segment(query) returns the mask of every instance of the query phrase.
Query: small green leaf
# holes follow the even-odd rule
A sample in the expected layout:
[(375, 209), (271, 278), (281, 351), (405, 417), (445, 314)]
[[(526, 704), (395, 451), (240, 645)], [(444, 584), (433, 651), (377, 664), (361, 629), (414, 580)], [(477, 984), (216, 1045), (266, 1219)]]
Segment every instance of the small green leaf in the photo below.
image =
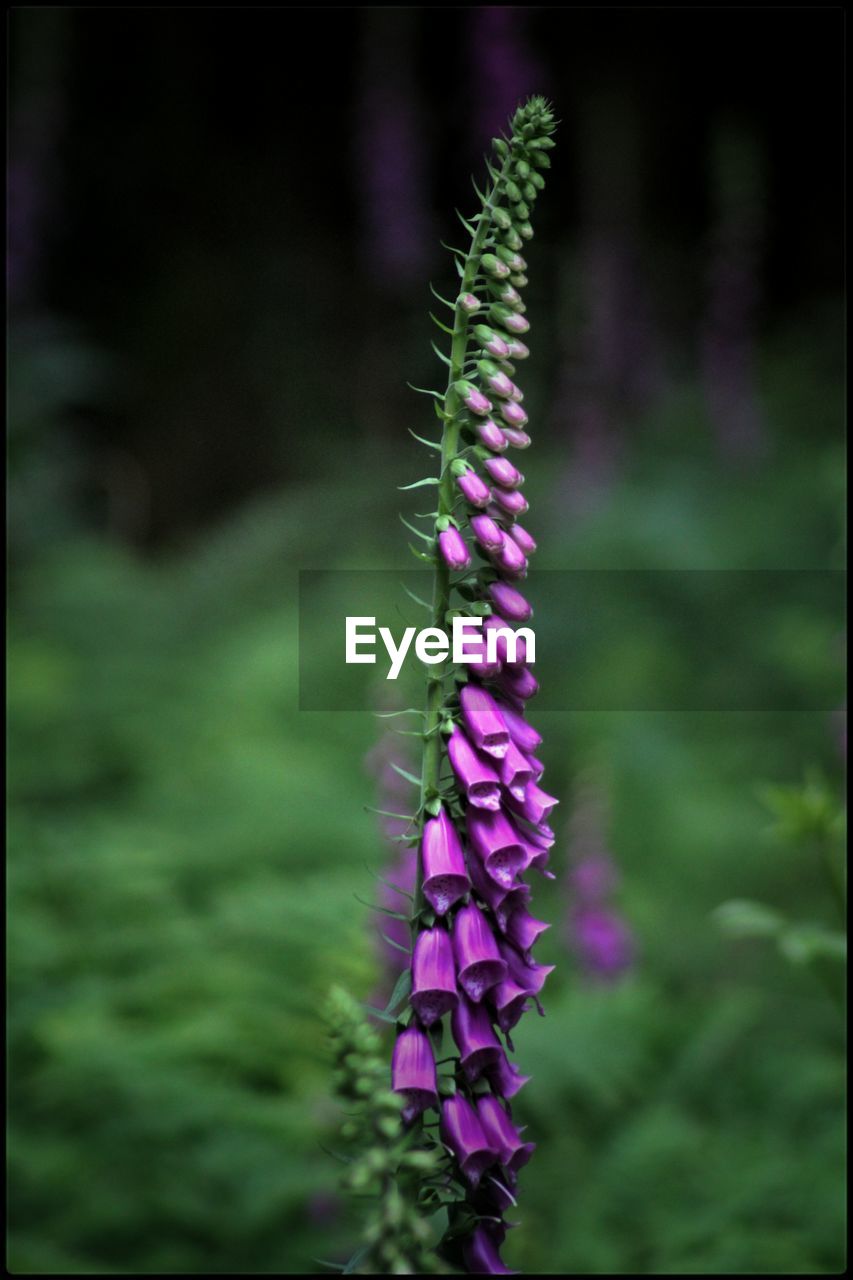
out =
[(411, 990), (412, 977), (410, 968), (406, 968), (401, 972), (399, 976), (383, 1013), (387, 1015), (391, 1015), (407, 997)]
[(405, 491), (431, 486), (437, 486), (440, 480), (436, 477), (426, 477), (426, 478), (405, 486), (398, 486), (398, 489)]
[(419, 788), (422, 784), (422, 779), (412, 774), (393, 762), (391, 762), (391, 767), (398, 775)]
[(785, 924), (784, 917), (771, 908), (759, 902), (744, 900), (732, 900), (716, 908), (711, 915), (721, 929), (731, 936), (748, 938), (776, 936)]

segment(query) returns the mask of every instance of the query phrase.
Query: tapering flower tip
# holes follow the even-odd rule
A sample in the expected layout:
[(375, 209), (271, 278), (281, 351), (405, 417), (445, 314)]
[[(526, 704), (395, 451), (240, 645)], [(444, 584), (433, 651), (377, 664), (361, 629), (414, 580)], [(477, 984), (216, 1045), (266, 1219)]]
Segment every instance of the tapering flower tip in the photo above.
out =
[(508, 489), (516, 488), (523, 480), (522, 473), (506, 458), (487, 458), (484, 464), (485, 469), (491, 479), (496, 483)]
[(474, 685), (468, 684), (460, 691), (460, 702), (466, 729), (469, 737), (475, 747), (496, 759), (502, 759), (508, 749), (510, 738), (510, 734), (503, 720), (502, 714), (494, 700), (486, 691)]
[(482, 392), (471, 383), (463, 379), (454, 383), (454, 388), (462, 402), (470, 412), (480, 416), (485, 416), (491, 412), (492, 404)]
[(500, 1043), (493, 1029), (491, 1018), (483, 1004), (474, 1004), (463, 996), (454, 1010), (451, 1019), (452, 1034), (460, 1054), (461, 1066), (468, 1080), (472, 1082), (479, 1078), (485, 1069), (496, 1064), (502, 1052)]
[(518, 748), (525, 754), (529, 754), (535, 751), (542, 743), (542, 738), (538, 731), (520, 715), (508, 707), (501, 705), (499, 711), (513, 740)]
[(529, 505), (520, 490), (516, 489), (509, 490), (496, 486), (493, 492), (493, 498), (499, 508), (514, 517), (524, 513), (529, 509)]
[(466, 894), (470, 886), (463, 851), (456, 829), (446, 810), (442, 808), (436, 817), (428, 819), (424, 826), (421, 849), (424, 896), (439, 916), (443, 916), (451, 906)]
[(525, 260), (518, 252), (503, 246), (497, 249), (497, 256), (509, 266), (512, 272), (524, 272), (527, 268), (527, 264)]
[(526, 557), (516, 543), (509, 536), (505, 534), (501, 548), (495, 559), (496, 564), (505, 576), (516, 579), (526, 576), (528, 566)]
[(471, 293), (464, 293), (459, 295), (458, 301), (458, 305), (463, 312), (469, 315), (474, 314), (481, 309), (482, 304), (478, 298)]
[(503, 432), (492, 419), (488, 419), (483, 422), (477, 424), (476, 431), (481, 442), (492, 451), (499, 453), (505, 451), (508, 446)]
[(441, 1113), (440, 1131), (443, 1142), (450, 1148), (457, 1160), (464, 1176), (473, 1186), (477, 1186), (483, 1173), (497, 1160), (497, 1152), (488, 1142), (476, 1112), (468, 1100), (459, 1093), (444, 1100)]
[(437, 1107), (438, 1101), (436, 1070), (433, 1052), (428, 1036), (417, 1026), (411, 1026), (399, 1034), (394, 1046), (391, 1071), (393, 1091), (403, 1097), (402, 1119), (407, 1125), (429, 1107)]
[(530, 995), (538, 995), (542, 989), (547, 978), (554, 969), (555, 965), (542, 965), (522, 957), (513, 945), (503, 940), (500, 944), (500, 952), (507, 964), (507, 980), (511, 980), (521, 987)]
[(485, 381), (491, 392), (498, 396), (506, 398), (511, 396), (513, 384), (507, 375), (503, 372), (499, 370), (486, 376)]
[(463, 495), (470, 504), (478, 508), (485, 508), (491, 501), (491, 491), (479, 475), (472, 470), (457, 476), (457, 484)]
[(509, 532), (509, 535), (523, 553), (527, 558), (537, 550), (537, 544), (534, 538), (524, 529), (516, 523)]
[(424, 930), (418, 935), (413, 954), (411, 1004), (424, 1026), (429, 1027), (455, 1006), (458, 1000), (455, 977), (453, 951), (450, 936), (441, 926)]
[(500, 956), (495, 938), (484, 915), (474, 903), (469, 903), (457, 912), (453, 927), (453, 946), (457, 964), (459, 984), (472, 1001), (479, 1002), (488, 990), (505, 977), (507, 964)]
[(499, 581), (490, 584), (489, 591), (490, 597), (495, 607), (503, 616), (512, 621), (519, 622), (528, 620), (532, 614), (532, 608), (524, 598), (514, 587)]
[(524, 799), (518, 807), (517, 811), (531, 823), (538, 824), (546, 820), (555, 806), (559, 802), (556, 797), (551, 796), (539, 787), (536, 782), (531, 782), (526, 789)]
[(513, 428), (523, 428), (528, 421), (528, 416), (522, 407), (516, 401), (511, 400), (500, 403), (500, 413), (507, 425)]
[(500, 301), (515, 310), (522, 312), (524, 311), (524, 305), (522, 297), (515, 287), (510, 282), (503, 282), (493, 287)]
[(499, 687), (502, 692), (523, 702), (535, 696), (539, 689), (539, 684), (532, 672), (527, 668), (518, 668), (516, 669), (507, 669), (500, 674)]
[(500, 807), (501, 793), (499, 777), (495, 769), (488, 764), (477, 754), (463, 730), (457, 728), (449, 739), (447, 747), (451, 765), (461, 788), (470, 804), (476, 808), (497, 811)]
[(508, 356), (510, 359), (521, 360), (528, 358), (530, 354), (529, 349), (520, 339), (514, 337), (507, 343), (508, 351)]
[(495, 279), (503, 280), (508, 278), (511, 273), (511, 267), (495, 255), (490, 253), (485, 253), (480, 260), (480, 265), (485, 273)]
[(494, 1095), (483, 1095), (477, 1099), (477, 1113), (485, 1133), (491, 1145), (498, 1150), (500, 1162), (515, 1176), (522, 1166), (527, 1163), (535, 1147), (535, 1143), (524, 1143), (517, 1129), (499, 1101)]
[(502, 428), (504, 436), (509, 446), (520, 449), (525, 449), (529, 447), (532, 442), (531, 438), (527, 432), (506, 426)]
[(495, 612), (485, 618), (483, 626), (484, 634), (492, 631), (496, 632), (495, 647), (496, 656), (502, 665), (515, 666), (525, 665), (527, 658), (526, 642), (523, 637), (515, 637), (515, 648), (514, 653), (509, 647), (510, 641), (515, 635), (515, 628), (505, 619)]
[(529, 961), (531, 949), (535, 944), (538, 938), (550, 927), (549, 923), (536, 919), (523, 907), (513, 913), (508, 922), (506, 933), (508, 938), (519, 950)]
[(502, 783), (507, 789), (512, 797), (518, 801), (523, 802), (526, 787), (534, 777), (534, 771), (528, 759), (512, 741), (506, 755), (500, 763), (500, 775)]
[(543, 762), (534, 755), (528, 753), (527, 760), (532, 771), (533, 777), (536, 782), (540, 780), (545, 771), (545, 766)]
[(476, 812), (470, 809), (467, 818), (468, 837), (475, 850), (479, 855), (489, 876), (505, 889), (511, 888), (516, 875), (523, 867), (526, 861), (525, 852), (517, 832), (502, 812)]
[[(504, 533), (491, 517), (487, 515), (475, 515), (470, 520), (470, 527), (478, 543), (488, 552), (496, 552), (502, 549), (504, 538)], [(488, 617), (484, 622), (485, 627)]]
[(505, 1033), (509, 1033), (517, 1024), (529, 1006), (528, 1001), (529, 993), (511, 979), (507, 979), (493, 988), (489, 997), (494, 1006), (499, 1027)]
[(524, 394), (521, 388), (519, 388), (514, 382), (513, 384), (510, 398), (515, 402), (521, 404), (524, 400)]
[(473, 329), (474, 335), (482, 344), (486, 352), (500, 359), (506, 359), (509, 353), (510, 345), (498, 334), (488, 326), (480, 324)]
[(447, 567), (453, 570), (464, 570), (471, 562), (471, 557), (464, 539), (458, 529), (451, 526), (438, 534), (438, 546), (440, 555)]
[(511, 1098), (521, 1090), (531, 1077), (522, 1075), (516, 1066), (508, 1061), (506, 1054), (502, 1052), (500, 1060), (486, 1072), (494, 1092), (505, 1098)]
[(505, 1265), (500, 1256), (497, 1244), (484, 1226), (478, 1225), (465, 1239), (463, 1246), (463, 1258), (467, 1274), (511, 1275), (519, 1273)]

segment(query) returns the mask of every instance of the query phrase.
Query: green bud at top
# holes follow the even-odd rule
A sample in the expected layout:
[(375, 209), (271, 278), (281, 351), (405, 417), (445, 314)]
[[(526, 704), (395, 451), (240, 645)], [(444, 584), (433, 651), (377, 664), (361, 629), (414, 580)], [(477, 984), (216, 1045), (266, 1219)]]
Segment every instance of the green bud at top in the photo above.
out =
[(510, 249), (516, 251), (522, 247), (522, 241), (521, 237), (515, 228), (510, 227), (505, 233), (503, 237), (504, 244)]
[(509, 200), (514, 203), (520, 202), (522, 198), (522, 194), (520, 189), (514, 181), (508, 180), (506, 184), (506, 193)]
[(493, 214), (493, 220), (498, 227), (502, 230), (509, 230), (512, 226), (512, 220), (509, 214), (505, 209), (499, 207), (494, 209)]
[(503, 157), (507, 155), (509, 149), (506, 142), (503, 139), (497, 138), (492, 140), (492, 145), (497, 154)]
[(534, 233), (532, 225), (528, 222), (525, 222), (518, 225), (517, 229), (519, 234), (523, 239), (528, 240), (533, 238)]
[(533, 186), (539, 190), (543, 190), (545, 186), (545, 179), (538, 171), (531, 172), (529, 181)]
[(534, 203), (537, 195), (537, 188), (530, 182), (526, 182), (522, 189), (522, 193), (525, 200)]
[(541, 137), (533, 140), (530, 144), (530, 148), (544, 151), (555, 148), (556, 143), (549, 137)]
[(528, 206), (523, 201), (519, 201), (515, 206), (514, 213), (515, 217), (526, 221), (529, 219), (530, 213)]
[(549, 156), (543, 152), (537, 151), (530, 151), (530, 161), (538, 168), (551, 168), (551, 161)]

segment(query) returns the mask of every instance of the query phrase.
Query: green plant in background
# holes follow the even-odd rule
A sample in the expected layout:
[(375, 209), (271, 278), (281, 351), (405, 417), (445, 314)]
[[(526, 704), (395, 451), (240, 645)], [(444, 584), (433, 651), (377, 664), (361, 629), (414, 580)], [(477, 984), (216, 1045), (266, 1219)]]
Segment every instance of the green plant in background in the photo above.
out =
[(847, 954), (846, 916), (847, 902), (846, 845), (846, 808), (836, 791), (817, 770), (811, 770), (800, 786), (765, 786), (760, 793), (764, 806), (774, 819), (770, 832), (776, 841), (791, 846), (800, 852), (810, 873), (824, 878), (837, 908), (838, 923), (832, 924), (792, 919), (779, 910), (759, 901), (733, 900), (723, 904), (714, 912), (718, 924), (731, 937), (774, 940), (780, 952), (790, 964), (811, 969), (836, 999), (844, 1001), (844, 972)]

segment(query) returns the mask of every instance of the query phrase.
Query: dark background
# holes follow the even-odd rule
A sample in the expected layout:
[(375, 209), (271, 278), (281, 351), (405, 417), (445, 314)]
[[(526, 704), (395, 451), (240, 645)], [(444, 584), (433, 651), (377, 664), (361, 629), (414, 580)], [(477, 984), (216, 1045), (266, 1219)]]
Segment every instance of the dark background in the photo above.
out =
[[(544, 1021), (532, 1014), (516, 1034), (517, 1062), (534, 1076), (515, 1108), (538, 1150), (521, 1177), (519, 1222), (504, 1251), (511, 1266), (542, 1274), (837, 1273), (844, 1268), (843, 1026), (839, 1015), (846, 748), (842, 617), (809, 584), (844, 569), (843, 19), (840, 8), (478, 8), (463, 9), (13, 9), (10, 16), (8, 473), (10, 1269), (17, 1274), (302, 1273), (350, 1256), (360, 1222), (337, 1193), (336, 1125), (321, 1008), (333, 983), (375, 1000), (389, 980), (372, 916), (359, 905), (394, 857), (367, 805), (396, 809), (412, 797), (388, 795), (388, 759), (419, 767), (368, 712), (299, 711), (298, 570), (331, 570), (329, 582), (411, 563), (398, 513), (421, 508), (398, 489), (433, 467), (406, 431), (431, 433), (432, 408), (405, 385), (440, 386), (428, 284), (453, 297), (453, 263), (439, 243), (459, 244), (488, 141), (526, 94), (548, 94), (562, 123), (529, 254), (531, 357), (522, 370), (534, 444), (522, 461), (538, 550), (528, 581), (548, 685), (533, 710), (556, 809), (555, 883), (535, 885), (535, 912), (553, 925), (537, 950), (551, 964)], [(603, 857), (614, 882), (605, 903), (616, 953), (590, 950), (577, 868)], [(605, 627), (551, 590), (545, 570), (597, 571)], [(335, 631), (309, 654), (332, 705), (346, 684)], [(743, 606), (731, 620), (702, 586), (735, 572)], [(396, 693), (377, 680), (375, 706), (393, 707)], [(323, 602), (336, 619), (346, 600), (330, 588)], [(790, 573), (809, 589), (774, 589)]]

